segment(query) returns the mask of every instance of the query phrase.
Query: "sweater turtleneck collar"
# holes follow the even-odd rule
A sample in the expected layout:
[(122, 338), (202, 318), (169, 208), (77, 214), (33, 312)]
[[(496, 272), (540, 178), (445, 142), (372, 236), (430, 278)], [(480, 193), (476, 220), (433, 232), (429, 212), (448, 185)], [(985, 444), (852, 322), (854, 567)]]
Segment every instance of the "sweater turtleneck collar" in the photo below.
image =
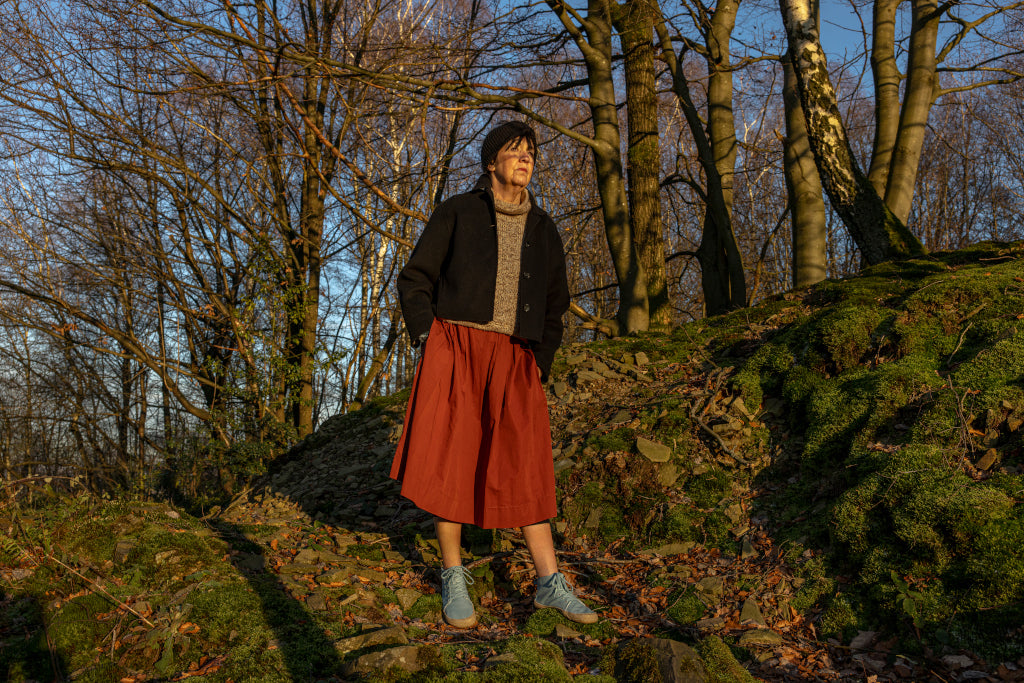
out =
[(494, 197), (495, 210), (499, 213), (512, 216), (522, 215), (528, 213), (531, 207), (531, 203), (529, 193), (524, 188), (523, 193), (523, 200), (518, 203), (514, 203), (506, 202)]
[(494, 194), (489, 173), (483, 173), (478, 178), (473, 188), (475, 191), (484, 190), (489, 194), (494, 204), (496, 211), (507, 215), (519, 215), (528, 213), (532, 205), (532, 199), (530, 191), (524, 188), (525, 200), (518, 204), (511, 204), (497, 199)]

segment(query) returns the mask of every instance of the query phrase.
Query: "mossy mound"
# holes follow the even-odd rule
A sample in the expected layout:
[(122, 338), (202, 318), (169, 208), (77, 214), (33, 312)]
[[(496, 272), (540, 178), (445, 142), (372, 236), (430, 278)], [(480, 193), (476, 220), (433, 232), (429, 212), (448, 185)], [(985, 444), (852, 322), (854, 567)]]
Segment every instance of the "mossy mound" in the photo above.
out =
[[(984, 245), (970, 252), (936, 255), (934, 260), (881, 265), (850, 281), (810, 291), (809, 299), (824, 298), (831, 304), (778, 331), (740, 368), (735, 381), (750, 405), (767, 397), (784, 400), (784, 411), (773, 435), (782, 456), (758, 478), (777, 489), (764, 499), (765, 511), (783, 527), (782, 536), (830, 550), (830, 568), (851, 578), (843, 593), (828, 595), (827, 629), (835, 633), (871, 614), (894, 628), (905, 622), (942, 641), (949, 641), (950, 626), (974, 622), (984, 610), (1009, 611), (1024, 617), (1024, 508), (1024, 460), (1020, 424), (1024, 415), (1024, 269), (1020, 245)], [(1024, 653), (1024, 639), (996, 630), (985, 651), (1015, 658)]]
[[(630, 388), (633, 422), (620, 427), (594, 425), (573, 468), (559, 475), (569, 537), (585, 535), (595, 543), (635, 549), (691, 540), (733, 552), (745, 520), (737, 522), (735, 504), (748, 487), (757, 493), (749, 512), (767, 523), (806, 579), (792, 604), (802, 609), (823, 610), (821, 624), (831, 636), (848, 637), (858, 629), (883, 627), (908, 637), (906, 647), (918, 648), (916, 632), (933, 646), (968, 647), (997, 659), (1014, 660), (1024, 654), (1024, 506), (1024, 244), (984, 243), (965, 250), (868, 268), (857, 277), (784, 294), (759, 306), (686, 325), (670, 333), (587, 344), (585, 352), (623, 361), (642, 350), (658, 381)], [(753, 416), (742, 444), (727, 451), (693, 419), (701, 416), (718, 433), (702, 401), (727, 405), (738, 397)], [(686, 445), (672, 455), (680, 475), (670, 483), (659, 482), (660, 468), (639, 458), (629, 439), (637, 435)], [(810, 560), (800, 557), (804, 548), (826, 551)], [(563, 359), (558, 369), (564, 377), (573, 368)], [(735, 418), (726, 411), (719, 422)]]
[(47, 680), (73, 675), (74, 680), (105, 682), (130, 677), (141, 670), (168, 680), (187, 672), (209, 671), (205, 680), (280, 680), (279, 670), (304, 679), (317, 672), (337, 669), (342, 661), (323, 634), (342, 636), (352, 632), (352, 627), (326, 615), (311, 616), (270, 577), (245, 576), (231, 560), (237, 554), (228, 539), (239, 530), (212, 530), (199, 520), (163, 504), (128, 500), (111, 501), (84, 494), (46, 496), (30, 504), (7, 509), (0, 519), (0, 536), (6, 553), (2, 565), (21, 564), (24, 575), (12, 595), (0, 599), (0, 623), (5, 625), (0, 646), (0, 679), (14, 681)]

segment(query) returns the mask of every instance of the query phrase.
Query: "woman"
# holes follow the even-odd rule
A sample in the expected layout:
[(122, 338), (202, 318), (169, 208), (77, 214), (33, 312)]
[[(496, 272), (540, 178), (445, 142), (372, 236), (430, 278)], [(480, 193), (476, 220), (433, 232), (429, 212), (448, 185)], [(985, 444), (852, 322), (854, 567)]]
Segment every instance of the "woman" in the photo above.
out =
[(470, 523), (485, 528), (521, 528), (537, 574), (536, 607), (554, 607), (579, 623), (594, 623), (598, 616), (576, 598), (557, 565), (549, 521), (556, 511), (550, 428), (543, 386), (563, 332), (561, 318), (569, 303), (562, 243), (553, 220), (534, 203), (527, 188), (534, 170), (536, 143), (534, 131), (523, 122), (505, 122), (489, 132), (480, 148), (483, 173), (473, 190), (446, 200), (435, 210), (397, 281), (404, 318), (414, 346), (424, 345), (406, 413), (405, 427), (392, 466), (391, 477), (402, 481), (402, 494), (433, 516), (442, 559), (442, 599), (444, 619), (453, 626), (467, 628), (477, 621), (466, 585), (473, 577), (461, 566), (461, 524)]

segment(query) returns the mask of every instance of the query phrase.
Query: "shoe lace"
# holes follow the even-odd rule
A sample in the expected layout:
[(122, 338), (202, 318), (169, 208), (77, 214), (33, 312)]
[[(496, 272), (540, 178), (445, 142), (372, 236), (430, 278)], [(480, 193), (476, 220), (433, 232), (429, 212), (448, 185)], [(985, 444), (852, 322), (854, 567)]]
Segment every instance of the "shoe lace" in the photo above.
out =
[(577, 603), (582, 606), (582, 603), (578, 600), (575, 590), (568, 584), (564, 575), (559, 572), (553, 578), (549, 588), (552, 592), (552, 599), (561, 607), (575, 606)]
[[(452, 566), (441, 571), (441, 578), (444, 586), (448, 592), (449, 602), (454, 598), (459, 597), (469, 598), (467, 585), (472, 585), (475, 581), (471, 573), (461, 565)], [(459, 575), (461, 575), (462, 581), (458, 580)]]

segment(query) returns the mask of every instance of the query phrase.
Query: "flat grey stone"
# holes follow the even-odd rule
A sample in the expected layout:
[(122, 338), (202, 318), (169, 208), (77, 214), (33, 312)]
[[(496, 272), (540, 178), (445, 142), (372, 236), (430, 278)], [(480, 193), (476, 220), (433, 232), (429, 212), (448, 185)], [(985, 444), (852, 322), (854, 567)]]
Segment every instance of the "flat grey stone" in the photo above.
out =
[(741, 558), (744, 559), (749, 559), (757, 557), (758, 553), (751, 543), (749, 538), (744, 537), (742, 541)]
[(672, 454), (672, 449), (665, 445), (642, 437), (638, 437), (636, 443), (637, 450), (645, 457), (652, 462), (659, 463), (669, 462)]
[(741, 504), (735, 503), (726, 507), (723, 511), (723, 513), (730, 521), (734, 525), (738, 524), (743, 517), (743, 510)]
[(647, 639), (657, 657), (662, 681), (666, 683), (702, 683), (706, 680), (702, 663), (699, 654), (691, 647), (678, 641), (660, 638)]
[(634, 357), (636, 365), (641, 367), (651, 363), (646, 353), (642, 351), (634, 353)]
[(701, 631), (713, 631), (722, 628), (725, 624), (724, 618), (720, 617), (713, 617), (699, 620), (694, 625)]
[(668, 543), (654, 549), (655, 553), (662, 556), (674, 555), (687, 553), (695, 547), (695, 542), (689, 541), (684, 542)]
[(621, 409), (613, 416), (609, 422), (609, 424), (614, 425), (623, 424), (628, 422), (632, 419), (632, 415), (630, 411), (625, 409)]
[(233, 564), (240, 569), (254, 571), (265, 569), (267, 565), (265, 556), (258, 554), (254, 554), (244, 553), (236, 556), (233, 560)]
[(156, 553), (154, 560), (157, 565), (161, 565), (166, 563), (172, 559), (177, 553), (175, 550), (167, 550)]
[(136, 547), (134, 542), (126, 540), (121, 540), (116, 543), (113, 554), (113, 561), (118, 565), (123, 564), (126, 562), (131, 551)]
[(563, 458), (554, 463), (554, 472), (556, 475), (562, 471), (569, 469), (572, 469), (575, 465), (575, 461), (570, 458)]
[(728, 410), (748, 419), (752, 419), (753, 417), (746, 407), (742, 397), (736, 396), (728, 405)]
[(403, 628), (395, 626), (364, 633), (335, 641), (335, 648), (341, 653), (350, 652), (368, 647), (393, 644), (404, 645), (408, 644), (408, 639)]
[(725, 586), (725, 578), (718, 576), (710, 576), (700, 579), (696, 584), (699, 590), (712, 596), (718, 597), (723, 595)]
[(311, 574), (315, 574), (319, 572), (317, 565), (311, 564), (293, 562), (288, 564), (283, 565), (278, 571), (281, 574), (292, 574), (296, 575)]
[(570, 639), (581, 637), (581, 634), (569, 626), (559, 623), (555, 627), (555, 633), (556, 637)]
[(319, 562), (324, 563), (345, 563), (351, 561), (351, 557), (328, 551), (319, 551)]
[(350, 676), (361, 675), (383, 672), (390, 668), (395, 667), (409, 673), (414, 673), (423, 669), (426, 665), (425, 658), (420, 658), (420, 653), (424, 648), (429, 646), (402, 645), (377, 652), (369, 653), (361, 656), (345, 667), (345, 673)]
[(503, 654), (491, 656), (484, 661), (483, 666), (486, 668), (503, 664), (513, 664), (519, 661), (517, 657), (512, 653), (503, 653)]
[(738, 643), (740, 647), (774, 647), (783, 644), (783, 637), (779, 634), (768, 629), (759, 628), (746, 631), (740, 636)]
[(854, 650), (865, 649), (871, 645), (874, 641), (877, 633), (873, 631), (858, 631), (857, 635), (850, 642), (849, 647)]
[(567, 382), (559, 380), (553, 383), (552, 389), (554, 394), (557, 398), (562, 398), (567, 392), (569, 388)]
[(604, 378), (599, 374), (589, 370), (580, 370), (577, 374), (577, 381), (602, 381)]
[(660, 463), (657, 476), (659, 484), (667, 488), (673, 486), (679, 478), (681, 474), (680, 468), (675, 463), (669, 462)]
[(741, 609), (740, 621), (741, 625), (750, 625), (765, 626), (767, 625), (763, 615), (755, 599), (753, 598), (747, 598), (744, 602)]
[(327, 603), (326, 598), (321, 592), (313, 591), (306, 599), (306, 606), (310, 609), (317, 611), (327, 611)]
[(981, 470), (988, 470), (999, 460), (999, 453), (997, 449), (993, 448), (989, 448), (983, 456), (979, 460), (976, 465), (977, 468)]
[(293, 560), (294, 563), (305, 564), (318, 564), (321, 560), (320, 553), (314, 549), (308, 548), (304, 548), (298, 552), (298, 553)]
[(400, 588), (395, 591), (396, 598), (398, 599), (399, 604), (403, 611), (410, 609), (422, 595), (421, 593), (413, 589), (407, 588)]
[(354, 571), (353, 569), (337, 569), (325, 573), (315, 579), (317, 583), (322, 585), (341, 584), (348, 583), (350, 577)]

